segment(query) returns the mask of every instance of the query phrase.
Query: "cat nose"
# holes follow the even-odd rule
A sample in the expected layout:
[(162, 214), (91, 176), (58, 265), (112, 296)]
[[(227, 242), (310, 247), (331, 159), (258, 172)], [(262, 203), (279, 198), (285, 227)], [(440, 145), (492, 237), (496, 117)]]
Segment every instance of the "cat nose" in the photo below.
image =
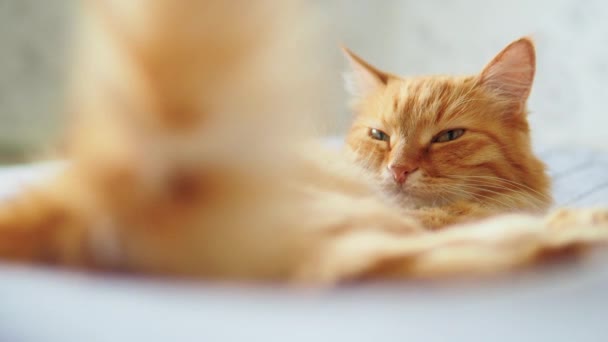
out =
[(399, 184), (403, 184), (406, 180), (409, 175), (418, 169), (418, 167), (416, 167), (409, 165), (389, 165), (388, 167), (390, 171), (393, 175), (394, 180)]

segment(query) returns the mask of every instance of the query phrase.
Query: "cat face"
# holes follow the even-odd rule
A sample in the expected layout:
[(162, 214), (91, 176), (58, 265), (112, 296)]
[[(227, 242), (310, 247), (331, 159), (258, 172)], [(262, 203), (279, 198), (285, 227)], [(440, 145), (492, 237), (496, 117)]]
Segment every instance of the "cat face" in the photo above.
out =
[(439, 205), (460, 200), (485, 201), (489, 206), (516, 207), (521, 205), (544, 207), (547, 201), (548, 180), (542, 163), (536, 159), (531, 150), (525, 104), (532, 84), (535, 67), (535, 56), (532, 42), (524, 38), (509, 45), (489, 63), (479, 75), (463, 77), (438, 76), (402, 78), (377, 70), (350, 51), (345, 50), (353, 68), (350, 89), (354, 97), (353, 105), (356, 116), (347, 138), (347, 144), (357, 161), (373, 172), (386, 191), (415, 206)]

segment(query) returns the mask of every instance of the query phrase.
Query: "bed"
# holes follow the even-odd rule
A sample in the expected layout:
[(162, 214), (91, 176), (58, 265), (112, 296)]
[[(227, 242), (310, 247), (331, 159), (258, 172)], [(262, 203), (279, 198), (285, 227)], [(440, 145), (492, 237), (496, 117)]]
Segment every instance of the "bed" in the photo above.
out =
[[(243, 287), (105, 276), (0, 264), (0, 342), (61, 341), (236, 341), (244, 340), (287, 341), (508, 341), (608, 341), (605, 319), (608, 315), (608, 254), (597, 250), (585, 259), (533, 268), (502, 278), (451, 281), (447, 283), (415, 282), (369, 285), (322, 291), (297, 292), (277, 287)], [(539, 153), (549, 166), (554, 182), (556, 206), (608, 206), (608, 154), (591, 149), (541, 149)], [(23, 187), (34, 184), (62, 167), (61, 163), (39, 164), (7, 167), (0, 170), (0, 196), (9, 197)]]

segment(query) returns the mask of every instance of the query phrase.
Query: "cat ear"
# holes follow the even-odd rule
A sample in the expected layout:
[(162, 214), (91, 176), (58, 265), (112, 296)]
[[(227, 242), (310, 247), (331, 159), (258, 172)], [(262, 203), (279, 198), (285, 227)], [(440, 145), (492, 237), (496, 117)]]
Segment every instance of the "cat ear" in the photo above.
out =
[(345, 73), (345, 85), (348, 92), (354, 97), (361, 98), (366, 96), (372, 92), (386, 85), (388, 81), (389, 76), (388, 74), (377, 69), (352, 52), (347, 47), (342, 47), (342, 51), (349, 62), (351, 67), (350, 72)]
[(535, 73), (535, 50), (533, 42), (530, 38), (524, 37), (510, 44), (501, 51), (484, 69), (481, 74), (481, 83), (483, 87), (504, 97), (514, 101), (517, 105), (524, 105), (530, 93)]

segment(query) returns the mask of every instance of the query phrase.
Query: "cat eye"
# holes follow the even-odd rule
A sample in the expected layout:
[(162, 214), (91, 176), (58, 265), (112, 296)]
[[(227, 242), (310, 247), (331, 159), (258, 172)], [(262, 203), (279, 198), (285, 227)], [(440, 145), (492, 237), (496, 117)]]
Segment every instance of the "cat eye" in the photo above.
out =
[(371, 137), (376, 140), (384, 141), (389, 142), (391, 137), (384, 132), (380, 130), (373, 128), (371, 128), (369, 132), (370, 137)]
[(432, 143), (442, 143), (450, 141), (457, 139), (462, 136), (465, 132), (465, 130), (463, 129), (455, 129), (451, 130), (445, 131), (439, 134), (434, 138), (433, 137)]

